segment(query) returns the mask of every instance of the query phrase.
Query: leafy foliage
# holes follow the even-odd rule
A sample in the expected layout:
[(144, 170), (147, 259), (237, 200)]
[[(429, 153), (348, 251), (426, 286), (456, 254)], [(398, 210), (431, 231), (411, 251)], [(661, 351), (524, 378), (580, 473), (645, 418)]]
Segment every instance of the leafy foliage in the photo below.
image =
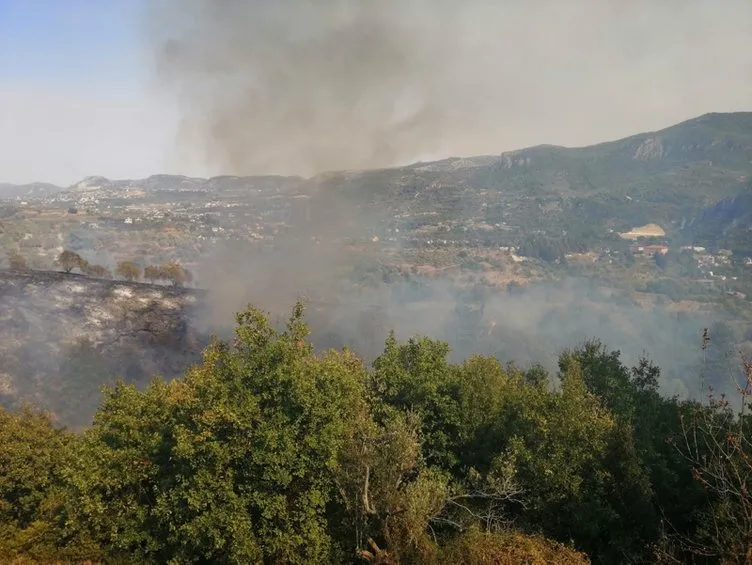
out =
[(158, 272), (159, 274), (157, 278), (168, 282), (175, 286), (181, 286), (192, 281), (192, 274), (178, 263), (172, 262), (160, 266)]
[(71, 272), (73, 269), (78, 268), (82, 270), (86, 267), (87, 263), (79, 254), (69, 250), (64, 250), (59, 255), (56, 261), (59, 266), (67, 273)]
[(84, 537), (77, 535), (66, 527), (66, 512), (64, 506), (66, 494), (65, 470), (71, 461), (71, 453), (74, 437), (65, 432), (55, 429), (47, 416), (26, 408), (17, 414), (10, 414), (0, 411), (0, 520), (0, 559), (9, 560), (23, 556), (35, 560), (98, 558), (100, 550)]
[[(358, 380), (352, 355), (332, 353), (318, 359), (305, 339), (307, 330), (300, 320), (301, 310), (297, 310), (284, 333), (278, 335), (261, 313), (252, 309), (238, 317), (237, 339), (233, 345), (216, 342), (206, 350), (203, 364), (189, 371), (184, 380), (166, 384), (157, 380), (143, 393), (121, 383), (110, 391), (83, 445), (87, 463), (76, 486), (83, 521), (92, 525), (92, 535), (118, 551), (138, 557), (142, 562), (192, 559), (197, 554), (210, 561), (231, 562), (329, 562), (333, 542), (326, 533), (325, 508), (333, 493), (332, 471), (350, 420), (349, 414), (361, 401), (362, 378)], [(119, 503), (110, 503), (113, 489), (119, 492)], [(131, 468), (125, 477), (112, 471)]]
[[(624, 366), (618, 353), (593, 340), (560, 355), (558, 373), (553, 377), (537, 365), (525, 370), (480, 355), (452, 364), (448, 344), (418, 335), (402, 343), (391, 334), (371, 369), (349, 350), (314, 352), (299, 302), (284, 327), (277, 330), (262, 311), (251, 307), (237, 315), (234, 340), (213, 342), (182, 379), (166, 382), (158, 378), (143, 390), (121, 382), (107, 389), (92, 426), (79, 435), (55, 429), (47, 417), (28, 411), (0, 416), (0, 558), (91, 559), (128, 563), (346, 563), (358, 560), (375, 563), (633, 563), (666, 560), (714, 563), (736, 562), (750, 551), (748, 476), (748, 416), (738, 417), (723, 401), (706, 406), (664, 398), (658, 392), (660, 370), (644, 358), (634, 367)], [(105, 370), (90, 345), (79, 343), (64, 376), (74, 382)]]
[(730, 402), (723, 394), (719, 397), (710, 393), (708, 406), (694, 406), (688, 417), (682, 419), (682, 432), (680, 451), (692, 467), (693, 476), (710, 497), (710, 507), (700, 510), (701, 522), (695, 542), (703, 554), (717, 559), (723, 563), (748, 563), (752, 558), (752, 500), (748, 488), (748, 482), (752, 472), (752, 441), (750, 437), (752, 419), (746, 412), (752, 392), (752, 361), (742, 356), (741, 368), (742, 378), (738, 384), (742, 410), (738, 417), (734, 412)]
[(109, 269), (101, 265), (86, 263), (82, 269), (87, 276), (99, 278), (105, 278), (109, 279), (112, 278), (112, 274)]
[(466, 533), (453, 540), (441, 555), (440, 563), (448, 565), (484, 565), (490, 563), (502, 565), (516, 565), (523, 562), (532, 565), (541, 565), (555, 563), (559, 565), (584, 565), (590, 563), (586, 556), (567, 547), (536, 536), (526, 536), (516, 532), (490, 533), (484, 532), (477, 528), (472, 528)]
[(136, 281), (140, 279), (142, 274), (141, 267), (132, 261), (122, 261), (118, 263), (115, 271), (116, 275), (128, 281)]

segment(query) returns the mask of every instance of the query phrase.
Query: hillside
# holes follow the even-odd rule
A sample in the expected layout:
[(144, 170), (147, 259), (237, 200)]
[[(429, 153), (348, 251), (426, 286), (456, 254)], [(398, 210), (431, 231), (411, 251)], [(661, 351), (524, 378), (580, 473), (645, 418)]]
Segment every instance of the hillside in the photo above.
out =
[[(0, 242), (11, 268), (0, 272), (0, 446), (0, 560), (140, 563), (189, 561), (351, 563), (356, 555), (371, 563), (650, 563), (731, 563), (749, 553), (752, 528), (746, 482), (752, 461), (745, 422), (729, 413), (748, 400), (743, 383), (752, 381), (752, 237), (752, 114), (712, 114), (655, 132), (584, 148), (538, 146), (496, 156), (457, 158), (382, 170), (330, 172), (312, 177), (218, 177), (206, 179), (161, 175), (131, 181), (89, 177), (63, 190), (4, 187), (11, 196), (0, 207)], [(196, 275), (183, 280), (206, 291), (109, 279), (114, 275), (161, 281), (173, 261)], [(90, 276), (56, 272), (64, 249), (81, 253), (75, 268)], [(16, 409), (27, 402), (52, 412), (48, 417)], [(127, 382), (101, 394), (119, 376)], [(207, 346), (209, 331), (223, 338)]]
[(121, 376), (130, 382), (145, 383), (157, 374), (171, 377), (181, 373), (188, 364), (196, 360), (201, 343), (190, 323), (192, 309), (197, 305), (198, 294), (194, 291), (144, 284), (88, 278), (80, 275), (49, 272), (0, 272), (0, 403), (12, 406), (24, 401), (49, 408), (69, 423), (88, 422), (98, 401), (98, 386)]
[(64, 190), (63, 188), (52, 184), (39, 182), (26, 184), (13, 184), (0, 182), (0, 198), (16, 198), (20, 199), (27, 198), (50, 197)]
[[(673, 352), (692, 346), (700, 329), (722, 319), (731, 322), (740, 339), (749, 340), (752, 252), (748, 230), (752, 222), (752, 113), (710, 114), (667, 128), (589, 147), (571, 148), (543, 145), (497, 155), (457, 158), (380, 170), (327, 172), (310, 178), (221, 176), (207, 179), (170, 175), (114, 180), (92, 175), (65, 189), (46, 185), (3, 186), (0, 196), (12, 194), (0, 207), (0, 245), (8, 258), (17, 254), (37, 273), (0, 273), (0, 302), (6, 346), (0, 352), (0, 393), (8, 405), (24, 400), (55, 408), (72, 405), (73, 391), (97, 389), (73, 382), (86, 372), (62, 361), (72, 352), (89, 364), (94, 384), (108, 382), (116, 374), (141, 383), (153, 374), (177, 375), (196, 355), (201, 338), (191, 324), (197, 292), (47, 272), (62, 249), (74, 250), (91, 263), (113, 268), (120, 261), (135, 261), (142, 267), (176, 260), (196, 274), (195, 285), (210, 289), (212, 307), (204, 311), (202, 330), (223, 331), (248, 300), (277, 311), (302, 294), (317, 299), (310, 313), (320, 344), (340, 346), (345, 335), (364, 355), (378, 354), (387, 330), (434, 332), (451, 342), (458, 356), (481, 350), (523, 362), (540, 360), (576, 339), (598, 335), (634, 354), (642, 347), (674, 367)], [(490, 292), (486, 308), (469, 330), (457, 331), (455, 306), (466, 302), (459, 292), (478, 286)], [(660, 337), (675, 334), (682, 329), (681, 344)], [(655, 251), (666, 252), (664, 262), (655, 262)], [(597, 293), (581, 281), (596, 281)]]
[[(494, 228), (486, 236), (518, 242), (528, 235), (540, 232), (559, 237), (564, 232), (581, 237), (591, 244), (608, 239), (608, 230), (627, 231), (633, 227), (653, 223), (660, 225), (670, 237), (681, 237), (681, 228), (704, 208), (738, 193), (752, 172), (752, 113), (709, 114), (660, 131), (641, 134), (617, 141), (580, 148), (538, 146), (491, 157), (446, 160), (439, 163), (419, 164), (401, 168), (359, 173), (334, 173), (319, 180), (328, 187), (390, 209), (418, 222), (451, 229), (458, 221), (471, 220)], [(430, 214), (430, 220), (421, 217)]]
[(735, 195), (720, 200), (701, 210), (699, 214), (687, 225), (685, 231), (692, 235), (693, 239), (700, 243), (706, 243), (730, 249), (739, 254), (748, 257), (752, 257), (752, 180)]
[(647, 224), (658, 224), (670, 239), (685, 240), (693, 235), (682, 230), (705, 209), (737, 195), (752, 174), (752, 113), (709, 114), (660, 130), (582, 148), (542, 145), (491, 156), (459, 158), (379, 170), (327, 172), (305, 180), (299, 177), (248, 177), (226, 176), (205, 179), (160, 174), (143, 179), (113, 180), (91, 176), (63, 190), (39, 184), (24, 186), (3, 185), (0, 196), (20, 198), (42, 194), (60, 203), (106, 198), (115, 201), (161, 204), (169, 201), (202, 203), (232, 199), (274, 207), (290, 208), (296, 197), (310, 197), (309, 209), (321, 203), (323, 221), (309, 220), (321, 228), (330, 225), (333, 215), (358, 215), (358, 225), (372, 227), (387, 225), (409, 231), (422, 226), (421, 241), (438, 233), (468, 234), (462, 237), (492, 244), (518, 244), (531, 235), (561, 236), (566, 233), (590, 246), (612, 240), (612, 231), (623, 232)]

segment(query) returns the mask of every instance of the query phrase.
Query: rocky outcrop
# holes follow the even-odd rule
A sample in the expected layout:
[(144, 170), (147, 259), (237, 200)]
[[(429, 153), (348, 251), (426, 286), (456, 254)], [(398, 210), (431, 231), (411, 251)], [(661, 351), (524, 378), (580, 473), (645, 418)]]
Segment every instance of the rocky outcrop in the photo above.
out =
[(117, 377), (141, 384), (158, 374), (168, 378), (182, 373), (187, 366), (198, 359), (205, 339), (194, 331), (194, 316), (202, 295), (200, 291), (155, 285), (98, 279), (72, 274), (32, 271), (22, 272), (0, 271), (0, 402), (9, 406), (25, 401), (60, 412), (92, 411), (92, 406), (71, 406), (62, 404), (78, 402), (77, 398), (63, 398), (67, 385), (64, 378), (93, 381), (76, 384), (95, 389)]
[[(719, 224), (720, 227), (727, 229), (740, 226), (747, 229), (752, 225), (752, 192), (721, 200), (703, 210), (698, 216), (696, 221), (700, 223), (710, 223)], [(752, 184), (749, 189), (752, 190)]]
[(635, 160), (644, 161), (663, 158), (664, 154), (664, 148), (661, 139), (657, 137), (648, 137), (637, 148), (633, 157)]

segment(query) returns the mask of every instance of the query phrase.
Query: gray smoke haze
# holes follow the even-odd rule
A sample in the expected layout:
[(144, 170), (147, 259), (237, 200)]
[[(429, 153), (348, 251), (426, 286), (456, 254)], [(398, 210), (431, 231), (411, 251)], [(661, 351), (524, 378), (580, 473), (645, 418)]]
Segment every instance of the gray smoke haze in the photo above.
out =
[[(666, 394), (684, 397), (697, 395), (701, 366), (700, 331), (719, 319), (717, 312), (703, 311), (680, 313), (670, 305), (642, 308), (626, 296), (587, 279), (570, 278), (556, 283), (538, 283), (514, 295), (487, 289), (473, 298), (469, 289), (461, 290), (449, 280), (426, 280), (378, 285), (365, 288), (328, 281), (329, 294), (311, 295), (306, 317), (313, 330), (312, 341), (321, 348), (349, 346), (369, 361), (380, 354), (389, 331), (394, 330), (398, 340), (420, 335), (447, 341), (452, 347), (451, 359), (460, 361), (474, 354), (494, 355), (504, 362), (513, 362), (524, 368), (539, 362), (553, 374), (556, 370), (559, 352), (597, 338), (610, 349), (620, 349), (624, 362), (634, 366), (644, 355), (661, 367), (663, 378), (660, 385)], [(301, 288), (281, 282), (280, 288), (274, 290), (256, 284), (252, 273), (263, 261), (241, 262), (232, 271), (233, 285), (218, 283), (204, 309), (197, 314), (196, 323), (205, 332), (215, 332), (228, 338), (232, 332), (227, 322), (239, 305), (252, 302), (271, 312), (277, 323), (283, 322)], [(730, 383), (719, 383), (718, 390), (732, 390)]]
[(325, 170), (375, 168), (439, 156), (495, 153), (541, 143), (586, 144), (662, 127), (707, 112), (747, 109), (752, 96), (752, 4), (748, 0), (576, 1), (396, 0), (157, 0), (148, 3), (148, 39), (155, 56), (157, 81), (174, 97), (182, 119), (178, 145), (185, 162), (193, 160), (220, 174), (314, 174)]
[[(173, 96), (182, 120), (176, 147), (185, 160), (219, 175), (295, 174), (310, 176), (326, 171), (376, 168), (451, 155), (489, 154), (541, 143), (580, 145), (659, 128), (706, 112), (746, 109), (752, 97), (752, 4), (748, 0), (648, 2), (580, 1), (320, 0), (160, 0), (148, 3), (148, 33), (158, 84)], [(463, 337), (455, 312), (463, 304), (449, 282), (424, 282), (420, 290), (401, 284), (373, 289), (356, 288), (344, 278), (351, 257), (343, 240), (373, 216), (351, 202), (342, 202), (317, 189), (321, 176), (307, 184), (316, 215), (292, 237), (278, 236), (273, 248), (261, 250), (227, 247), (207, 256), (199, 274), (210, 295), (205, 321), (212, 327), (227, 325), (233, 312), (250, 302), (283, 316), (298, 295), (317, 295), (308, 315), (318, 339), (328, 345), (351, 344), (368, 357), (377, 354), (389, 329), (394, 328), (400, 337), (421, 333), (450, 340), (458, 357), (474, 352), (498, 354), (502, 359), (553, 364), (557, 351), (592, 336), (601, 336), (608, 345), (622, 349), (632, 362), (645, 350), (659, 363), (682, 370), (695, 359), (693, 333), (705, 320), (681, 321), (666, 310), (644, 310), (606, 295), (593, 295), (581, 280), (537, 289), (520, 296), (497, 295), (488, 300), (478, 323)]]

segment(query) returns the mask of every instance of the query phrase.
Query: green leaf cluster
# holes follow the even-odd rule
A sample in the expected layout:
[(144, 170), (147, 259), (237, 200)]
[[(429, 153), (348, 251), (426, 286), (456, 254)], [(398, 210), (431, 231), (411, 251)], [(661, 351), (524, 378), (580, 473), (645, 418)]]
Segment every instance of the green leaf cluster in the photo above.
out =
[[(448, 344), (418, 335), (402, 343), (392, 334), (370, 368), (350, 350), (316, 352), (311, 344), (302, 303), (296, 304), (284, 328), (277, 328), (263, 311), (250, 307), (237, 315), (234, 340), (215, 340), (183, 378), (168, 382), (157, 378), (143, 390), (122, 382), (106, 389), (92, 426), (78, 434), (56, 429), (48, 417), (28, 410), (0, 415), (0, 558), (131, 563), (588, 563), (650, 563), (668, 555), (686, 562), (699, 556), (724, 555), (705, 526), (708, 516), (721, 516), (727, 524), (744, 504), (729, 505), (720, 493), (699, 480), (694, 460), (678, 448), (688, 414), (715, 410), (661, 397), (657, 390), (661, 372), (646, 359), (631, 368), (596, 340), (561, 354), (556, 375), (534, 366), (526, 370), (480, 355), (452, 364)], [(714, 419), (716, 435), (733, 428), (736, 418)], [(67, 367), (71, 380), (77, 370), (96, 371), (95, 362)], [(713, 455), (718, 469), (724, 451), (702, 451), (692, 456)], [(749, 454), (734, 452), (738, 465)]]

